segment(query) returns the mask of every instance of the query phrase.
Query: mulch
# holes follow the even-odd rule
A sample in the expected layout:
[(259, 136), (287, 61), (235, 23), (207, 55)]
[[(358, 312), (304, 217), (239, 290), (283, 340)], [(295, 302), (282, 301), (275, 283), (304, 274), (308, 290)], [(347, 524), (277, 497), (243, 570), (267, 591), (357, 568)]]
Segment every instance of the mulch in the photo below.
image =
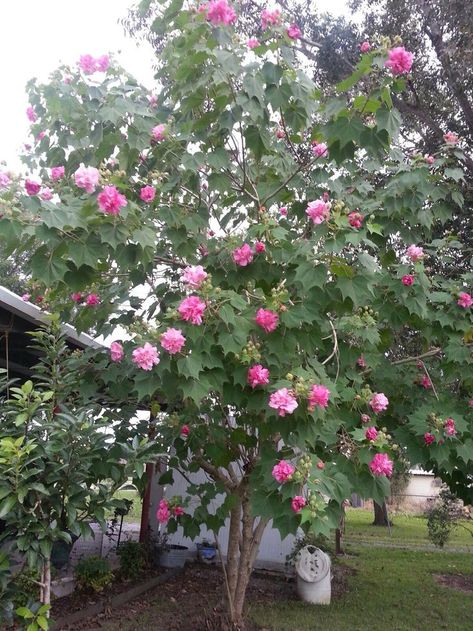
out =
[(460, 591), (470, 593), (468, 592), (473, 592), (473, 574), (468, 575), (456, 574), (433, 574), (433, 578), (439, 585)]

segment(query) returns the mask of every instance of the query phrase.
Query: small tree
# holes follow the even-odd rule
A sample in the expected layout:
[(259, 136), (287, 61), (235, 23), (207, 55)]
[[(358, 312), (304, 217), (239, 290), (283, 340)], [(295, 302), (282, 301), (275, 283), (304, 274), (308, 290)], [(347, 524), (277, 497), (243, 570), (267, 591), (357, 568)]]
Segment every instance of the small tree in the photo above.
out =
[[(270, 519), (283, 536), (300, 528), (315, 535), (329, 534), (337, 525), (344, 500), (354, 491), (381, 503), (388, 494), (393, 457), (403, 453), (410, 461), (466, 471), (473, 456), (472, 424), (468, 401), (471, 384), (471, 296), (462, 285), (456, 286), (433, 272), (428, 262), (442, 256), (448, 240), (430, 241), (433, 227), (444, 223), (461, 200), (454, 185), (460, 175), (454, 145), (440, 146), (434, 169), (422, 158), (408, 159), (390, 144), (398, 135), (400, 118), (392, 103), (392, 94), (402, 90), (412, 61), (411, 53), (388, 44), (362, 55), (355, 72), (326, 99), (301, 69), (293, 44), (300, 34), (276, 12), (263, 12), (259, 40), (239, 41), (232, 28), (237, 13), (223, 0), (198, 7), (175, 0), (165, 4), (152, 29), (171, 33), (160, 59), (160, 95), (150, 94), (107, 58), (81, 57), (79, 70), (59, 68), (48, 85), (29, 84), (31, 105), (38, 119), (32, 129), (46, 133), (28, 162), (54, 191), (55, 198), (44, 202), (29, 184), (29, 195), (17, 195), (0, 224), (0, 233), (12, 248), (29, 247), (34, 282), (42, 282), (50, 303), (82, 330), (93, 325), (102, 334), (124, 325), (132, 339), (112, 346), (110, 361), (102, 354), (94, 363), (106, 391), (167, 403), (157, 416), (159, 437), (174, 448), (166, 481), (178, 470), (191, 482), (188, 491), (199, 500), (193, 514), (183, 514), (179, 504), (163, 500), (157, 516), (171, 531), (180, 521), (187, 535), (198, 536), (202, 522), (216, 534), (228, 518), (229, 532), (226, 591), (230, 619), (242, 626), (246, 589), (264, 531)], [(209, 476), (205, 483), (192, 483), (192, 474), (200, 469)]]

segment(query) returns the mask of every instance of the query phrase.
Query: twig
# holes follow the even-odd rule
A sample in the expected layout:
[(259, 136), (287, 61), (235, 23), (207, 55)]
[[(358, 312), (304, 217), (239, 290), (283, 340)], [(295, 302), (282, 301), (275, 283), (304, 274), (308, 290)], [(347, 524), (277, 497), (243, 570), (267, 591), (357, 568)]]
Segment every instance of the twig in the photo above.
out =
[(221, 562), (224, 575), (225, 582), (230, 609), (231, 619), (234, 620), (234, 612), (233, 599), (231, 593), (226, 569), (221, 550), (219, 542), (215, 531), (213, 531), (215, 541)]

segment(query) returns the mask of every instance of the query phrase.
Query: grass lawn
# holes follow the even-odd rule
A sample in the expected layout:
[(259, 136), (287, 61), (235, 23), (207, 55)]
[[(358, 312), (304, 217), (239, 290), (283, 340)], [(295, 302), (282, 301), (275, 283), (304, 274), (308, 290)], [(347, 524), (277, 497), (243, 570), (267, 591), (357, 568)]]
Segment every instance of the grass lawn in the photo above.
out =
[[(142, 505), (141, 500), (137, 491), (132, 489), (133, 490), (120, 490), (113, 496), (119, 499), (126, 499), (133, 500), (133, 504), (131, 508), (129, 513), (124, 517), (124, 523), (140, 523)], [(113, 516), (113, 512), (109, 514), (107, 516), (108, 520)]]
[(473, 569), (472, 559), (469, 554), (431, 553), (392, 549), (364, 548), (356, 550), (359, 555), (342, 561), (358, 572), (348, 578), (349, 590), (329, 607), (304, 605), (294, 600), (277, 601), (270, 607), (252, 605), (250, 612), (251, 618), (258, 624), (272, 631), (365, 631), (370, 629), (382, 631), (434, 631), (445, 629), (452, 631), (467, 631), (473, 629), (473, 592), (465, 593), (438, 585), (432, 577), (432, 573), (471, 573)]
[[(427, 519), (420, 515), (394, 515), (390, 517), (393, 522), (390, 535), (388, 527), (376, 527), (371, 525), (373, 520), (373, 512), (365, 509), (347, 509), (345, 539), (347, 543), (361, 541), (400, 544), (430, 544), (427, 534)], [(452, 532), (446, 549), (453, 547), (469, 547), (473, 552), (473, 536), (463, 528), (457, 527)], [(472, 520), (463, 522), (473, 530)]]

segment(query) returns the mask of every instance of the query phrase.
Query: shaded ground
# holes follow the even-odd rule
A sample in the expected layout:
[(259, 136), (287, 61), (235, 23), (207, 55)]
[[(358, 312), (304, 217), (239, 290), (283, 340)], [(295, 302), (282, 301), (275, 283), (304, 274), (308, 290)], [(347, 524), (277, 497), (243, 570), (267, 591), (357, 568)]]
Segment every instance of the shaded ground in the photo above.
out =
[(473, 575), (449, 574), (433, 574), (434, 578), (437, 583), (443, 586), (458, 590), (464, 592), (473, 592)]

